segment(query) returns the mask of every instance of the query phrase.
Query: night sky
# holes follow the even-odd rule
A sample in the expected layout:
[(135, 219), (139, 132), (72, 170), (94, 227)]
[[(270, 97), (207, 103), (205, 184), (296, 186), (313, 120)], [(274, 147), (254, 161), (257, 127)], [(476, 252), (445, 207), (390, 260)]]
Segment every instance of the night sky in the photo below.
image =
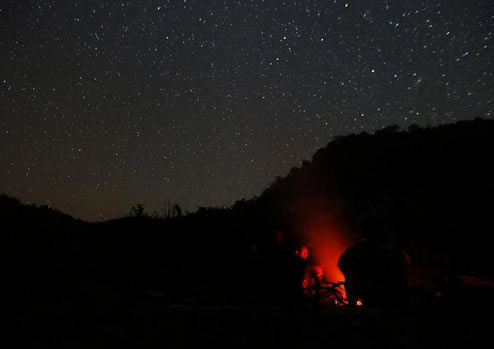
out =
[(493, 77), (494, 0), (437, 1), (433, 0), (343, 1), (190, 1), (0, 1), (0, 192), (41, 205), (47, 204), (85, 220), (109, 219), (128, 213), (131, 206), (142, 202), (149, 213), (159, 209), (159, 202), (177, 202), (192, 212), (199, 206), (228, 206), (242, 198), (257, 196), (278, 176), (283, 176), (337, 136), (365, 131), (371, 132), (389, 125), (436, 125), (463, 120), (493, 117), (494, 82)]

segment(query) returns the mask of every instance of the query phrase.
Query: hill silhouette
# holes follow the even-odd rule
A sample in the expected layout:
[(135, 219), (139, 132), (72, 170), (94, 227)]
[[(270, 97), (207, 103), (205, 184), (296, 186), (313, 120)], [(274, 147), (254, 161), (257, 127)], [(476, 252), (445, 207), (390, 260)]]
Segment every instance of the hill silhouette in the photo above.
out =
[(370, 216), (379, 227), (376, 231), (380, 238), (408, 251), (414, 260), (424, 265), (432, 265), (437, 255), (446, 256), (457, 273), (494, 279), (492, 211), (494, 167), (490, 154), (494, 146), (494, 120), (477, 119), (431, 128), (410, 127), (406, 132), (391, 126), (372, 135), (365, 133), (337, 138), (315, 153), (312, 159), (295, 168), (284, 178), (280, 177), (258, 197), (238, 201), (230, 208), (201, 208), (197, 212), (171, 218), (151, 217), (144, 214), (96, 223), (89, 223), (77, 220), (52, 208), (26, 205), (7, 195), (0, 196), (0, 216), (3, 234), (7, 239), (10, 252), (7, 288), (19, 303), (32, 307), (76, 300), (80, 309), (100, 306), (109, 307), (134, 295), (159, 294), (163, 301), (171, 303), (234, 304), (270, 304), (289, 303), (300, 298), (301, 264), (293, 252), (312, 237), (304, 233), (304, 229), (319, 224), (330, 224), (343, 233), (350, 243), (370, 234), (364, 227)]

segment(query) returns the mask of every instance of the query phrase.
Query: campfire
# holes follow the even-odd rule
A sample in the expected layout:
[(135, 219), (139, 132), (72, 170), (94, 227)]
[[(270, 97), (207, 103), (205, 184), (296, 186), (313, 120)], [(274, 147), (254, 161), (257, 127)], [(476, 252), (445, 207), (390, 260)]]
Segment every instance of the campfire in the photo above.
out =
[[(306, 266), (301, 285), (302, 290), (308, 299), (318, 304), (336, 306), (344, 306), (348, 304), (344, 284), (344, 279), (343, 275), (337, 266), (338, 259), (338, 255), (334, 253), (330, 253), (321, 259), (311, 256), (308, 246), (303, 246), (294, 253), (306, 262)], [(357, 307), (362, 305), (361, 299), (356, 302)], [(322, 260), (325, 264), (324, 266), (320, 263)]]
[(452, 271), (449, 256), (445, 251), (424, 248), (423, 255), (416, 254), (423, 260), (413, 261), (410, 253), (402, 246), (378, 239), (366, 238), (357, 239), (350, 234), (343, 234), (339, 228), (329, 220), (316, 219), (300, 224), (298, 231), (299, 243), (303, 244), (295, 253), (300, 259), (300, 272), (304, 270), (300, 286), (307, 299), (314, 304), (332, 306), (357, 306), (378, 307), (401, 306), (407, 304), (431, 304), (437, 302), (456, 302), (469, 293), (483, 297), (494, 289), (494, 281), (467, 276), (459, 275)]
[(342, 306), (348, 303), (345, 288), (345, 277), (337, 265), (340, 257), (354, 241), (353, 235), (349, 234), (349, 227), (342, 225), (345, 210), (340, 203), (330, 202), (325, 197), (313, 196), (309, 198), (301, 198), (290, 208), (291, 216), (291, 228), (298, 241), (302, 246), (295, 252), (305, 265), (305, 270), (302, 281), (301, 287), (307, 298), (315, 303), (336, 306)]

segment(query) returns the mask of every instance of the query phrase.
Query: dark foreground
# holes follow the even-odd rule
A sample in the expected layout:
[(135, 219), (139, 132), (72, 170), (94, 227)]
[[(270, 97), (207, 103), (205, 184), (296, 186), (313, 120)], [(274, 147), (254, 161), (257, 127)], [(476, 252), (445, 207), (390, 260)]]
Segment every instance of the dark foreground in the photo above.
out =
[(103, 348), (124, 345), (134, 347), (227, 347), (231, 348), (268, 346), (279, 347), (329, 347), (346, 348), (352, 347), (389, 348), (413, 348), (432, 347), (436, 348), (471, 347), (491, 339), (492, 307), (456, 305), (431, 305), (424, 307), (385, 309), (356, 309), (315, 307), (303, 304), (288, 306), (252, 306), (174, 305), (166, 304), (161, 298), (148, 295), (120, 296), (107, 289), (99, 289), (97, 298), (90, 294), (83, 296), (76, 302), (63, 296), (33, 305), (16, 315), (17, 327), (22, 331), (21, 343), (37, 347), (43, 346), (73, 348)]
[[(309, 231), (333, 242), (332, 230), (346, 232), (350, 241), (359, 241), (362, 237), (393, 242), (400, 252), (407, 252), (418, 280), (432, 292), (456, 274), (494, 281), (494, 235), (492, 231), (492, 199), (494, 195), (494, 163), (488, 149), (494, 149), (494, 120), (478, 120), (424, 129), (413, 127), (407, 132), (398, 132), (392, 127), (371, 135), (363, 133), (336, 139), (283, 178), (278, 178), (257, 198), (239, 201), (230, 208), (201, 208), (195, 213), (183, 215), (180, 206), (148, 216), (140, 203), (131, 209), (131, 216), (98, 223), (83, 222), (47, 206), (38, 207), (0, 194), (0, 229), (7, 253), (2, 285), (8, 295), (3, 298), (14, 315), (5, 316), (9, 325), (13, 322), (16, 347), (38, 347), (93, 348), (123, 345), (134, 347), (252, 347), (256, 346), (341, 348), (348, 347), (408, 348), (492, 347), (493, 286), (481, 292), (464, 290), (454, 283), (449, 292), (455, 304), (446, 306), (422, 301), (428, 296), (412, 293), (419, 303), (428, 306), (390, 309), (324, 309), (305, 305), (275, 306), (297, 300), (306, 266), (294, 252), (307, 243)], [(146, 294), (147, 289), (161, 291), (165, 297), (156, 297)], [(366, 268), (376, 272), (381, 276), (387, 268), (370, 268)], [(224, 304), (245, 304), (239, 308)]]

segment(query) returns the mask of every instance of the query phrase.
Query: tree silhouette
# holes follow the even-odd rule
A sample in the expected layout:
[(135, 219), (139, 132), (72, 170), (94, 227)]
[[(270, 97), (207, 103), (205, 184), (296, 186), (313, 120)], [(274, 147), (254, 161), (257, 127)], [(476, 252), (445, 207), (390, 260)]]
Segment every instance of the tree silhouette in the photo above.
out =
[(144, 204), (140, 204), (140, 203), (135, 206), (131, 207), (131, 215), (137, 217), (141, 217), (145, 216), (144, 209)]

